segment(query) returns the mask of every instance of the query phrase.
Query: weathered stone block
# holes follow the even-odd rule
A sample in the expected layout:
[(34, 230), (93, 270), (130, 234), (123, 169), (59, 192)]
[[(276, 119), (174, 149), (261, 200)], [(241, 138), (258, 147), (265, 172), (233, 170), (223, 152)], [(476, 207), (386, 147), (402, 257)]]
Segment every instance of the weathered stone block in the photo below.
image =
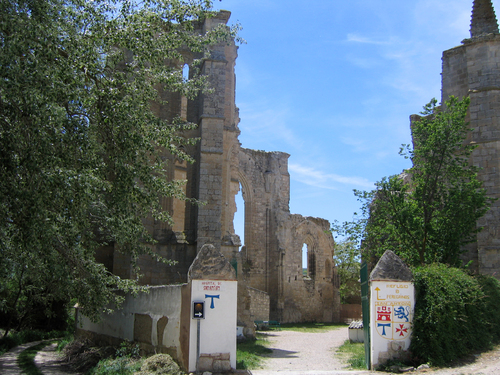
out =
[(219, 360), (217, 359), (213, 361), (213, 371), (216, 372), (226, 372), (231, 370), (231, 365), (229, 360)]
[(198, 366), (198, 370), (201, 371), (213, 371), (214, 363), (214, 359), (209, 355), (201, 354), (199, 359)]

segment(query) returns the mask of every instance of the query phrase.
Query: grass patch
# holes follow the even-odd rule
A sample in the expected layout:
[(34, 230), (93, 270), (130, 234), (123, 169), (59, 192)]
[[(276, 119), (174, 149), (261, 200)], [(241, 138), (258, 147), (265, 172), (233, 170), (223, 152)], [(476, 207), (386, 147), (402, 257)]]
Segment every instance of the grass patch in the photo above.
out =
[(27, 375), (44, 375), (37, 367), (34, 361), (36, 354), (46, 346), (52, 343), (46, 341), (34, 346), (28, 348), (21, 352), (17, 360), (17, 362), (23, 373)]
[(128, 357), (120, 357), (116, 358), (111, 358), (105, 359), (100, 361), (96, 367), (92, 369), (89, 373), (93, 375), (131, 375), (139, 371), (144, 360), (145, 359), (139, 359)]
[(250, 340), (243, 342), (237, 344), (237, 369), (256, 369), (260, 367), (262, 362), (263, 357), (265, 357), (269, 354), (272, 353), (272, 349), (267, 348), (268, 340), (262, 335), (257, 333), (256, 340)]
[(57, 346), (57, 351), (61, 352), (67, 345), (74, 341), (74, 335), (72, 334), (67, 334), (67, 335), (59, 340), (58, 339)]
[(354, 343), (349, 340), (346, 340), (343, 345), (340, 346), (337, 351), (340, 355), (349, 365), (353, 369), (361, 369), (366, 370), (365, 351), (364, 343)]
[(308, 333), (319, 333), (338, 329), (346, 327), (346, 324), (330, 323), (318, 323), (312, 322), (310, 323), (289, 323), (281, 324), (281, 329), (288, 331), (294, 331)]

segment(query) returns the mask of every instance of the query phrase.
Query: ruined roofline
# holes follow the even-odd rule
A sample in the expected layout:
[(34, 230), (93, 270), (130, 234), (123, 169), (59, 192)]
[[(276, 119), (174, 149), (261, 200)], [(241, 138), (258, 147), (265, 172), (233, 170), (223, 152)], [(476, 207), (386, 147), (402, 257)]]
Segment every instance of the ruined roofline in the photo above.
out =
[(288, 159), (291, 155), (285, 152), (279, 151), (272, 151), (258, 150), (242, 147), (240, 148), (244, 151), (248, 151), (252, 153), (259, 154), (274, 154), (280, 156), (284, 156)]
[(493, 6), (491, 0), (474, 0), (472, 13), (471, 20), (470, 31), (470, 35), (471, 39), (480, 38), (486, 35), (491, 34), (499, 34), (498, 24)]

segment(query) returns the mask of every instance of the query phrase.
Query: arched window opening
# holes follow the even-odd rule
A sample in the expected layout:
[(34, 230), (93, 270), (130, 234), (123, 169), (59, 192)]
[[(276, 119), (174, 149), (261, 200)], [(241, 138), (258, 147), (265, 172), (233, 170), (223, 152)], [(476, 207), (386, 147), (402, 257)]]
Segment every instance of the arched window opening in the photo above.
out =
[(302, 273), (304, 277), (309, 276), (307, 275), (308, 263), (308, 251), (307, 244), (304, 243), (302, 249)]
[(236, 211), (234, 215), (234, 220), (233, 222), (234, 226), (235, 234), (239, 235), (241, 240), (241, 244), (244, 245), (245, 243), (245, 204), (242, 192), (242, 188), (241, 183), (239, 190), (235, 197), (236, 207)]
[(310, 251), (309, 247), (306, 242), (305, 244), (304, 242), (302, 249), (302, 267), (303, 277), (305, 278), (314, 279), (315, 275), (316, 268), (315, 263), (315, 253), (312, 251)]

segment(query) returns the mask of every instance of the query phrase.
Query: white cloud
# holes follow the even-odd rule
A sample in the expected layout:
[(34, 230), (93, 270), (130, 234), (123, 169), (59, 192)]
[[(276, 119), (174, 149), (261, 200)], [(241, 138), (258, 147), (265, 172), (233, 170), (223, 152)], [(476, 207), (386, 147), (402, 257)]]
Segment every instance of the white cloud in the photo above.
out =
[(351, 151), (358, 152), (364, 152), (370, 149), (367, 145), (367, 143), (365, 139), (358, 137), (360, 136), (354, 137), (350, 137), (344, 136), (340, 138), (342, 143), (344, 144), (352, 147)]
[[(289, 120), (293, 111), (288, 106), (276, 104), (273, 108), (269, 108), (268, 105), (261, 103), (244, 103), (240, 105), (240, 116), (242, 120), (240, 127), (242, 134), (241, 138), (254, 139), (261, 143), (264, 141), (272, 147), (265, 151), (275, 151), (273, 145), (279, 145), (284, 143), (295, 149), (300, 149), (303, 145), (303, 141), (295, 133), (289, 125), (291, 122)], [(243, 144), (243, 147), (248, 147), (252, 148), (252, 145)]]
[(374, 184), (365, 178), (359, 177), (336, 175), (338, 174), (327, 173), (308, 167), (293, 163), (288, 165), (291, 177), (293, 179), (312, 186), (325, 189), (335, 190), (339, 190), (339, 185), (352, 187), (373, 189)]
[(394, 41), (390, 39), (388, 40), (378, 40), (372, 39), (368, 37), (352, 33), (348, 33), (350, 34), (347, 34), (347, 42), (361, 43), (363, 44), (384, 45), (389, 45), (393, 43)]

